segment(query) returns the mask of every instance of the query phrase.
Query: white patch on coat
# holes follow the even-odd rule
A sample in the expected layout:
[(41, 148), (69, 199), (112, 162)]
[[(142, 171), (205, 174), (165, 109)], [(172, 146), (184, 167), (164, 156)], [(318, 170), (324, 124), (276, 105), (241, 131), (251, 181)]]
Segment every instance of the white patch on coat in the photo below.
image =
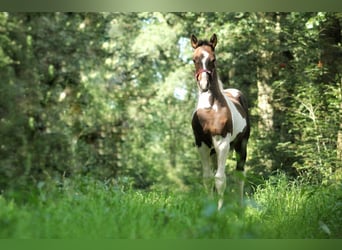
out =
[(233, 141), (239, 133), (241, 133), (245, 128), (247, 124), (247, 122), (246, 120), (241, 114), (233, 103), (229, 99), (226, 95), (225, 97), (226, 101), (231, 112), (233, 125), (233, 132), (232, 132), (230, 140)]
[(210, 91), (206, 91), (208, 92), (200, 92), (199, 95), (197, 106), (196, 110), (197, 109), (204, 109), (211, 108), (210, 100), (211, 96), (212, 95)]
[(213, 104), (212, 108), (216, 113), (218, 111), (218, 107), (216, 103), (214, 103), (214, 106)]
[(224, 191), (226, 187), (226, 176), (225, 172), (227, 155), (228, 155), (230, 147), (230, 143), (231, 139), (229, 135), (229, 133), (226, 137), (218, 136), (213, 136), (212, 140), (213, 142), (214, 147), (217, 154), (217, 168), (216, 172), (214, 176), (215, 182), (215, 186), (219, 196), (218, 206), (218, 210), (220, 210), (223, 204), (223, 201)]
[(224, 92), (227, 92), (231, 94), (232, 96), (236, 98), (240, 95), (241, 95), (241, 92), (240, 91), (236, 89), (231, 88), (229, 89), (225, 89)]

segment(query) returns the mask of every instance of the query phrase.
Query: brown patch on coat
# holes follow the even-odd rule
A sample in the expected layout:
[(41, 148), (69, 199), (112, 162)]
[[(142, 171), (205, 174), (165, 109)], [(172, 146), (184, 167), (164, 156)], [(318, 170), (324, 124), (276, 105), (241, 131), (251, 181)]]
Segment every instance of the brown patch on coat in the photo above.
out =
[[(231, 113), (227, 105), (219, 107), (217, 111), (211, 108), (202, 109), (198, 109), (194, 114), (192, 121), (192, 127), (194, 132), (196, 145), (201, 147), (201, 142), (204, 142), (208, 147), (212, 148), (212, 137), (218, 135), (223, 136), (221, 137), (226, 137), (227, 133), (232, 133), (233, 127)], [(215, 103), (219, 106), (221, 104)]]

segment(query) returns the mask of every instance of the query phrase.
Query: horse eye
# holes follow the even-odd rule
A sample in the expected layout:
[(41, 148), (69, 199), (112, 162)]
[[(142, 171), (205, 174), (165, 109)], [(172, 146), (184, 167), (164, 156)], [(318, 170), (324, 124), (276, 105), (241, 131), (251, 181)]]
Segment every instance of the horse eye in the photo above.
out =
[(215, 59), (211, 59), (209, 62), (210, 65), (214, 66), (216, 60)]

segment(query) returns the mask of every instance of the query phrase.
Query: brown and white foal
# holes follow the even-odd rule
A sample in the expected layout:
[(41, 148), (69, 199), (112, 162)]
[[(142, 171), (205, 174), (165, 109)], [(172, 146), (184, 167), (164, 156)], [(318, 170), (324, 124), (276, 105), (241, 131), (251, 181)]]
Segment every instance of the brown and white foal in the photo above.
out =
[[(203, 40), (198, 40), (193, 34), (191, 37), (191, 44), (194, 49), (193, 60), (196, 69), (195, 74), (199, 93), (197, 106), (192, 119), (192, 127), (203, 167), (203, 175), (204, 185), (208, 193), (212, 195), (214, 184), (219, 196), (218, 205), (218, 209), (222, 208), (224, 192), (226, 187), (226, 176), (225, 172), (227, 155), (232, 147), (237, 153), (237, 161), (236, 170), (244, 173), (244, 168), (247, 152), (247, 143), (250, 131), (250, 126), (248, 112), (247, 100), (239, 90), (235, 89), (228, 89), (224, 90), (221, 83), (218, 78), (215, 60), (216, 60), (214, 51), (217, 43), (217, 36), (214, 34), (209, 41)], [(239, 188), (240, 200), (242, 203), (244, 182), (242, 177), (239, 182)], [(213, 159), (214, 161), (214, 167), (210, 166)]]

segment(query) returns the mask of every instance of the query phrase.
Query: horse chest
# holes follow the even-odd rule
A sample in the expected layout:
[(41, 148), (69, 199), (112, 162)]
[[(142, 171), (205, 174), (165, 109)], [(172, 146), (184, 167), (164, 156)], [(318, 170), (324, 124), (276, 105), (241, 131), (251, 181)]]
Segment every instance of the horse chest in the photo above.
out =
[(210, 147), (211, 147), (212, 142), (211, 138), (218, 135), (226, 138), (227, 133), (232, 133), (232, 124), (231, 113), (227, 105), (225, 106), (221, 106), (215, 103), (208, 108), (199, 105), (193, 116), (192, 125), (195, 136), (196, 144), (198, 146), (200, 146), (202, 141)]
[(217, 110), (217, 111), (211, 108), (212, 109), (198, 109), (196, 113), (197, 117), (198, 117), (198, 121), (201, 126), (204, 133), (206, 134), (210, 134), (211, 136), (220, 135), (224, 137), (230, 132), (231, 133), (232, 132), (232, 128), (231, 119), (229, 119), (229, 112), (228, 108), (224, 108)]

